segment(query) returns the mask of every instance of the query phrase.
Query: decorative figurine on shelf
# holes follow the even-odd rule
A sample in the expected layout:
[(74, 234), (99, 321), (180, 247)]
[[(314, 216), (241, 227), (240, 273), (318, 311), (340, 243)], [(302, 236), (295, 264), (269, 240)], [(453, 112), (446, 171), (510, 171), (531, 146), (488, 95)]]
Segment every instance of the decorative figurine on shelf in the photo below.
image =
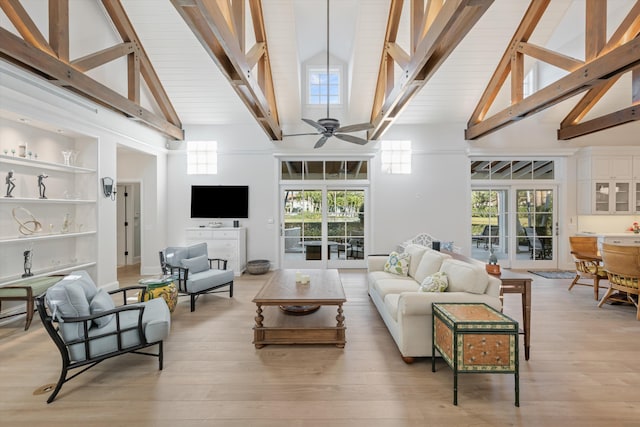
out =
[(14, 171), (10, 170), (7, 174), (6, 178), (6, 182), (7, 188), (5, 197), (13, 197), (11, 193), (15, 187), (14, 181), (15, 181), (14, 175)]
[(38, 183), (39, 189), (40, 199), (47, 199), (46, 194), (45, 196), (46, 187), (44, 183), (44, 179), (48, 178), (48, 175), (47, 175), (43, 173), (39, 175), (38, 176)]
[(63, 223), (61, 228), (61, 232), (64, 233), (66, 233), (70, 231), (71, 221), (70, 216), (67, 212), (64, 217)]
[(32, 271), (31, 273), (32, 261), (32, 251), (30, 250), (25, 250), (23, 254), (24, 258), (24, 274), (22, 274), (22, 278), (33, 276)]

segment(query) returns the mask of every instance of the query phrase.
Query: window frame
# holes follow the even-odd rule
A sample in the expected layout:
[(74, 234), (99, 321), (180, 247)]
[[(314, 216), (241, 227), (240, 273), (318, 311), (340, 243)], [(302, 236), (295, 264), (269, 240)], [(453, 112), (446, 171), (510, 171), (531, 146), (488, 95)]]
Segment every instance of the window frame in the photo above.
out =
[(187, 175), (216, 175), (218, 172), (218, 145), (217, 141), (197, 140), (186, 142), (186, 169)]

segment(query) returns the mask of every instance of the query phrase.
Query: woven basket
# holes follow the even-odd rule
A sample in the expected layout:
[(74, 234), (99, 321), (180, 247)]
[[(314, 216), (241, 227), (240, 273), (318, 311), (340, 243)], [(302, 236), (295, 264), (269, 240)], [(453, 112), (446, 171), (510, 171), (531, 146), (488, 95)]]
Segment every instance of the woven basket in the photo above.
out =
[(268, 272), (270, 267), (270, 260), (253, 260), (247, 262), (247, 272), (250, 274), (257, 275), (264, 274)]

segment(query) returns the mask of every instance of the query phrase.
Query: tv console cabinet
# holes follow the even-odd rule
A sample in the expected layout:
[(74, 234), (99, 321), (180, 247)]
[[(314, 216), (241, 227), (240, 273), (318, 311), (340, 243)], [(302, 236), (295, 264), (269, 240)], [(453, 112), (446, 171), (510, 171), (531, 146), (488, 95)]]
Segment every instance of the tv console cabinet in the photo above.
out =
[(207, 242), (209, 258), (221, 258), (228, 260), (227, 268), (233, 270), (235, 276), (239, 276), (246, 270), (246, 228), (240, 227), (236, 228), (232, 227), (197, 227), (186, 229), (186, 236), (187, 244), (191, 244), (201, 242)]

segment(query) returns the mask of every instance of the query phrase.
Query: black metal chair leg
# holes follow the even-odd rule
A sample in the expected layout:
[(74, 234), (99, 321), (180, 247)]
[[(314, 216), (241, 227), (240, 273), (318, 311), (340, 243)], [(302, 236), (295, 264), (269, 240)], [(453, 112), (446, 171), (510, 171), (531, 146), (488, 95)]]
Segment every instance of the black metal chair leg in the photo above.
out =
[(158, 345), (159, 345), (159, 351), (158, 355), (159, 361), (159, 370), (162, 370), (163, 368), (163, 341), (160, 341)]
[(191, 312), (195, 311), (195, 304), (196, 294), (191, 294), (190, 297), (190, 306)]
[(66, 382), (67, 369), (63, 366), (58, 382), (54, 390), (47, 400), (47, 403), (50, 404), (55, 398), (61, 389), (62, 385)]

